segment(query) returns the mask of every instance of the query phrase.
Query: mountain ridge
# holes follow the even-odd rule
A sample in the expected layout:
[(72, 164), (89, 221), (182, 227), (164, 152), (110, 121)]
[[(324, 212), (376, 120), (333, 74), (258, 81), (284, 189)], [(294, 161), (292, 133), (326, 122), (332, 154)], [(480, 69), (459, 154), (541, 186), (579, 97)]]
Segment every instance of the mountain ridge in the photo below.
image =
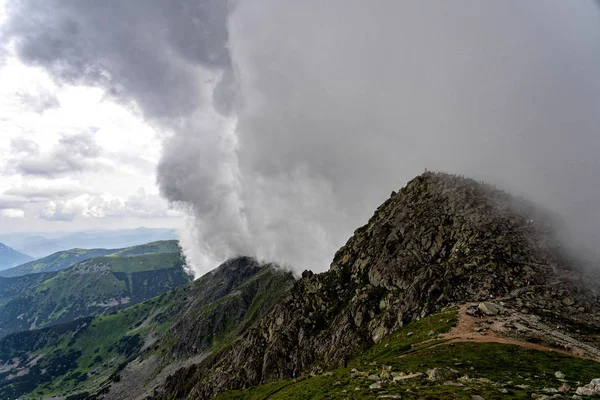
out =
[(18, 251), (0, 242), (0, 271), (8, 269), (29, 261), (35, 259), (31, 256)]
[[(581, 283), (583, 279), (552, 233), (552, 220), (531, 203), (517, 199), (491, 186), (461, 177), (429, 172), (415, 178), (381, 205), (366, 225), (359, 229), (336, 254), (329, 271), (319, 274), (306, 271), (292, 289), (290, 296), (234, 344), (208, 360), (179, 371), (170, 377), (165, 388), (153, 398), (164, 399), (174, 395), (181, 398), (208, 399), (226, 391), (285, 379), (294, 365), (302, 374), (341, 366), (359, 350), (368, 348), (408, 323), (440, 311), (450, 305), (509, 296), (505, 302), (516, 309), (525, 309), (527, 313), (539, 315), (550, 324), (559, 320), (562, 327), (574, 332), (583, 327), (594, 330), (600, 316), (591, 312), (600, 309), (600, 302), (595, 293)], [(580, 281), (573, 283), (573, 274)]]
[[(160, 294), (190, 281), (191, 277), (184, 269), (185, 261), (174, 241), (167, 246), (157, 246), (153, 243), (146, 247), (140, 246), (119, 251), (115, 254), (127, 254), (90, 258), (79, 262), (63, 270), (27, 275), (11, 278), (0, 278), (0, 289), (5, 288), (3, 299), (0, 299), (0, 336), (19, 331), (28, 330), (59, 323), (66, 323), (79, 318), (106, 313), (131, 305)], [(144, 254), (142, 249), (151, 249), (153, 253)], [(178, 252), (162, 252), (158, 250), (174, 250)]]
[(46, 257), (28, 262), (0, 272), (0, 277), (15, 277), (33, 273), (51, 272), (58, 271), (68, 268), (77, 263), (92, 258), (108, 256), (123, 256), (139, 254), (150, 254), (168, 252), (180, 252), (177, 240), (169, 240), (167, 241), (156, 241), (139, 245), (115, 249), (82, 249), (78, 248), (67, 250), (57, 252)]

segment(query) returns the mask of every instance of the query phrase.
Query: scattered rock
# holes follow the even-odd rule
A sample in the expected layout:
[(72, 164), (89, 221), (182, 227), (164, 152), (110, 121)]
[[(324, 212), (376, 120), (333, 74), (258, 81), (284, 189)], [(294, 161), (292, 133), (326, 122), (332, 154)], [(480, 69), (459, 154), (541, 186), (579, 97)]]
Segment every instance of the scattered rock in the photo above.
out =
[(369, 375), (368, 378), (370, 380), (379, 381), (380, 379), (380, 378), (379, 374), (371, 374), (373, 375)]
[(576, 394), (579, 395), (593, 395), (600, 394), (600, 378), (596, 378), (598, 379), (593, 379), (589, 384), (579, 387), (576, 390)]
[(476, 395), (471, 395), (471, 399), (474, 400), (485, 400), (482, 396)]
[(555, 377), (559, 379), (563, 379), (565, 378), (565, 374), (560, 371), (556, 371), (558, 372), (555, 372)]
[(438, 368), (432, 368), (434, 369), (427, 370), (426, 373), (427, 375), (427, 379), (432, 380), (439, 380), (443, 378), (443, 375), (440, 369)]
[(591, 385), (587, 384), (589, 385), (587, 385), (580, 387), (577, 388), (576, 393), (578, 395), (587, 395), (589, 396), (597, 394), (595, 388)]
[(483, 302), (478, 305), (478, 309), (485, 315), (490, 316), (495, 316), (499, 314), (500, 310), (496, 305), (490, 302)]
[(407, 337), (409, 337), (413, 335), (415, 333), (413, 332), (408, 332), (407, 335)]
[(379, 398), (396, 399), (401, 399), (401, 396), (399, 395), (381, 395), (377, 397)]
[(412, 374), (398, 375), (393, 377), (393, 380), (396, 381), (400, 381), (400, 382), (413, 380), (421, 378), (424, 375), (421, 373), (414, 373)]
[(372, 384), (369, 387), (369, 389), (381, 389), (381, 384), (378, 382), (376, 382)]

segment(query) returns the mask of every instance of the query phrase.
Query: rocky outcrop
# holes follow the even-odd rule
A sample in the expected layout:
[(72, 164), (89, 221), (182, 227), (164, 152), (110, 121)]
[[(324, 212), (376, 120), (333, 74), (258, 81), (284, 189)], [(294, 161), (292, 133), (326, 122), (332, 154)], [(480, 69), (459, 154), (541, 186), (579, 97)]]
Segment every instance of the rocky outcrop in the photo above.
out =
[[(573, 280), (581, 279), (581, 274), (562, 250), (553, 234), (552, 219), (529, 202), (515, 198), (490, 186), (457, 176), (435, 173), (425, 173), (410, 182), (381, 205), (367, 224), (355, 232), (352, 238), (337, 252), (328, 272), (316, 275), (307, 270), (293, 288), (289, 296), (251, 330), (221, 352), (194, 366), (180, 370), (168, 379), (165, 387), (156, 393), (155, 398), (209, 398), (229, 389), (247, 387), (288, 377), (291, 370), (306, 372), (343, 365), (352, 354), (375, 343), (404, 324), (438, 311), (449, 305), (470, 301), (481, 302), (499, 297), (529, 313), (539, 313), (549, 320), (561, 320), (561, 325), (591, 328), (600, 320), (591, 310), (598, 310), (599, 303), (594, 293)], [(483, 303), (482, 313), (496, 312), (492, 303)]]

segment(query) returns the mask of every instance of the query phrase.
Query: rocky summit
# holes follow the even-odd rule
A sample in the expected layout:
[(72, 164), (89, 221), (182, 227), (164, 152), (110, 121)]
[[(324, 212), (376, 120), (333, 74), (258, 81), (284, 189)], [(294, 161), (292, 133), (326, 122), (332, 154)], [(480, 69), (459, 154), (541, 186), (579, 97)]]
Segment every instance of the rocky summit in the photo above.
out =
[[(289, 378), (291, 370), (306, 375), (346, 366), (351, 359), (409, 323), (449, 308), (473, 302), (471, 314), (504, 317), (499, 323), (505, 336), (527, 334), (527, 339), (579, 351), (585, 357), (598, 357), (598, 330), (600, 302), (594, 289), (583, 284), (583, 270), (564, 250), (554, 232), (555, 222), (551, 215), (527, 201), (515, 198), (489, 185), (454, 175), (427, 172), (411, 181), (382, 204), (366, 225), (360, 228), (336, 254), (329, 270), (318, 275), (306, 270), (292, 288), (287, 298), (232, 344), (199, 363), (180, 370), (167, 379), (166, 385), (155, 392), (154, 399), (176, 398), (207, 399), (231, 389), (241, 389)], [(519, 333), (515, 326), (523, 327)]]

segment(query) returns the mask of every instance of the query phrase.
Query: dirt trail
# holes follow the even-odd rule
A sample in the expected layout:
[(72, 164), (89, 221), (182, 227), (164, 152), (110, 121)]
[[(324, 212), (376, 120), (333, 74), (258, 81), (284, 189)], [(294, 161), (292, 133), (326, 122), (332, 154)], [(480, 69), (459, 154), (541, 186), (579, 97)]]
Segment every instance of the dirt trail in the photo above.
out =
[[(547, 346), (542, 344), (538, 344), (500, 335), (491, 329), (488, 329), (484, 332), (477, 332), (473, 330), (478, 322), (487, 322), (492, 325), (495, 321), (494, 319), (489, 317), (479, 318), (471, 316), (466, 313), (469, 304), (461, 305), (458, 315), (458, 322), (456, 326), (447, 333), (439, 335), (437, 339), (432, 339), (412, 345), (417, 350), (421, 347), (433, 348), (440, 346), (448, 345), (452, 343), (468, 342), (479, 343), (495, 343), (515, 345), (523, 348), (554, 352), (580, 358), (590, 358), (577, 351), (568, 351)], [(438, 343), (427, 347), (426, 345), (434, 340), (440, 339), (445, 340), (443, 343)], [(398, 357), (403, 358), (409, 354), (405, 354)]]

